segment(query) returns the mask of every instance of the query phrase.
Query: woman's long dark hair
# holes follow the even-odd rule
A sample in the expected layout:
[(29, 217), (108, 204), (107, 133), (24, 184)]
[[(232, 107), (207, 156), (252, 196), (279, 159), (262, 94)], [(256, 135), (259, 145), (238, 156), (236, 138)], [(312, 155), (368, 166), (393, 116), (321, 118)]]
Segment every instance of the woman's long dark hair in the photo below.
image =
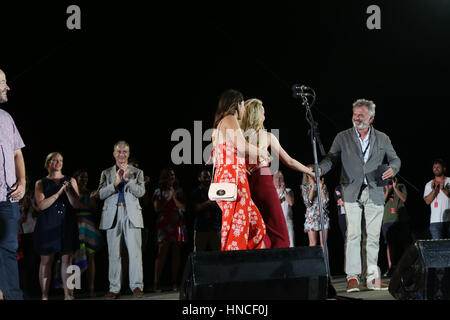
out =
[[(169, 188), (169, 186), (170, 172), (174, 172), (173, 168), (169, 167), (162, 169), (159, 179), (159, 185), (162, 191), (163, 190), (168, 190)], [(173, 187), (175, 190), (179, 188), (179, 183), (178, 179), (175, 178), (175, 180), (173, 184)]]
[(217, 109), (215, 115), (213, 128), (217, 128), (218, 123), (226, 116), (231, 115), (238, 111), (238, 107), (239, 103), (243, 102), (244, 100), (243, 94), (236, 90), (230, 89), (222, 93), (219, 100)]

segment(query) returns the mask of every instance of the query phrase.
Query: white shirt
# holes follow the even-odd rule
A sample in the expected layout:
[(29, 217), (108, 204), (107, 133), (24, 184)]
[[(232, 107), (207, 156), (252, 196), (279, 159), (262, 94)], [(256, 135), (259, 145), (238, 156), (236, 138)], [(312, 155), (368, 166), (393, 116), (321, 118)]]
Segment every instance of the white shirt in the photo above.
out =
[(281, 205), (284, 215), (286, 222), (287, 227), (290, 240), (290, 247), (294, 247), (294, 238), (295, 240), (293, 217), (293, 210), (291, 206), (289, 204), (286, 199), (286, 195), (292, 191), (290, 188), (286, 188), (284, 192), (282, 194), (281, 189), (276, 188), (277, 192), (280, 199), (281, 200), (284, 196), (285, 200), (281, 203)]
[[(355, 128), (358, 138), (359, 141), (362, 149), (362, 153), (364, 153), (365, 150), (364, 159), (363, 157), (364, 163), (366, 163), (369, 157), (370, 147), (370, 139), (371, 127), (369, 127), (369, 130), (367, 134), (364, 139), (363, 141), (361, 138), (361, 136), (357, 129)], [(366, 177), (364, 177), (364, 183), (367, 184), (368, 184)]]
[(26, 214), (26, 217), (25, 222), (22, 223), (22, 233), (26, 234), (33, 233), (34, 231), (37, 219), (32, 216), (32, 214), (34, 211), (31, 205)]
[[(430, 223), (436, 223), (450, 221), (450, 198), (445, 195), (442, 191), (439, 191), (437, 197), (432, 201), (430, 205), (431, 209)], [(424, 197), (430, 194), (432, 190), (431, 186), (433, 181), (433, 179), (426, 184), (424, 192)], [(450, 178), (447, 176), (444, 185), (450, 184)]]

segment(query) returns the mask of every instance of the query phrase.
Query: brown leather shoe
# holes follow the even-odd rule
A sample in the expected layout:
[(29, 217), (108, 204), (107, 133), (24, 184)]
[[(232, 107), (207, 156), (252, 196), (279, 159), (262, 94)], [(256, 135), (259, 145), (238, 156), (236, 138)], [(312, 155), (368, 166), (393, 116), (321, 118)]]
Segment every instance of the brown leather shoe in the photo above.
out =
[(144, 292), (139, 288), (138, 287), (134, 289), (133, 292), (133, 296), (138, 298), (142, 298), (144, 296)]
[(110, 291), (106, 293), (104, 297), (106, 299), (118, 299), (120, 297), (120, 293), (115, 293)]

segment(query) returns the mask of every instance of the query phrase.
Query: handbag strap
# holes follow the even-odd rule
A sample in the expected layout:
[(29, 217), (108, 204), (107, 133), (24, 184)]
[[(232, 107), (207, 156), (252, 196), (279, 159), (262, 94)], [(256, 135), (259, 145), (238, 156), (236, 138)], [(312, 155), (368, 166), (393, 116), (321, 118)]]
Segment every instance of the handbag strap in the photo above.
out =
[[(212, 184), (214, 180), (215, 170), (215, 156), (217, 155), (218, 158), (218, 144), (219, 140), (218, 136), (216, 138), (216, 148), (215, 146), (216, 152), (214, 152), (213, 161), (213, 169), (211, 177), (211, 182)], [(238, 185), (238, 162), (236, 158), (236, 185)], [(217, 136), (220, 132), (219, 129), (223, 119), (219, 122), (219, 123), (216, 130), (217, 130)]]

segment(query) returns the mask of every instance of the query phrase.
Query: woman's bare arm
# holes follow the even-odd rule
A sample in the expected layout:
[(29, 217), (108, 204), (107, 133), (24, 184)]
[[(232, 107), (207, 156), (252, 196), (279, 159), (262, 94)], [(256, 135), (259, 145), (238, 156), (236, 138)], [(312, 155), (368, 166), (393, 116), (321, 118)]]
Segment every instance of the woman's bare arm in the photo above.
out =
[(288, 167), (294, 170), (304, 173), (306, 173), (311, 176), (314, 177), (314, 171), (291, 157), (289, 155), (281, 146), (278, 140), (272, 133), (268, 133), (269, 137), (269, 144), (271, 148), (272, 155), (276, 155), (282, 162), (284, 164)]

